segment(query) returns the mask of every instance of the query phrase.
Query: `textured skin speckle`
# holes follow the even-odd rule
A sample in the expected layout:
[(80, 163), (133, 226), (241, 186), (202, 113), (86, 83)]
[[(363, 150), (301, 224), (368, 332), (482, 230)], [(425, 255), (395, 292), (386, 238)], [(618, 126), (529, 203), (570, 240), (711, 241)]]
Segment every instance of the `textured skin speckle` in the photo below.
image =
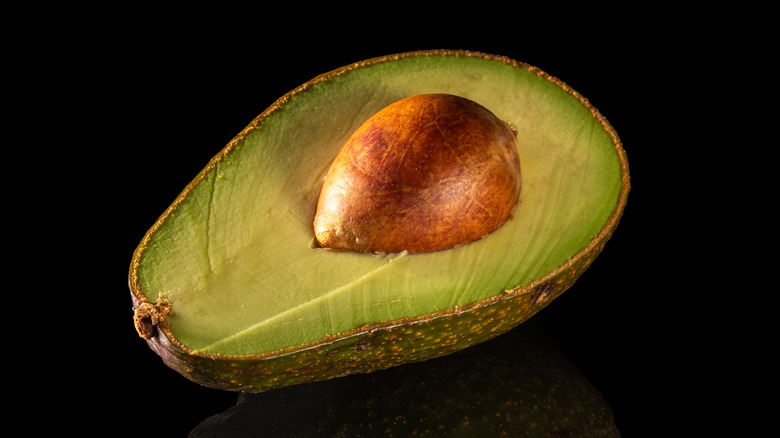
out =
[(207, 419), (191, 432), (191, 437), (238, 437), (264, 435), (285, 436), (398, 437), (431, 436), (462, 437), (619, 437), (611, 411), (601, 395), (531, 320), (505, 335), (476, 347), (435, 360), (398, 367), (380, 372), (315, 383), (259, 394), (240, 395), (238, 404), (221, 414)]

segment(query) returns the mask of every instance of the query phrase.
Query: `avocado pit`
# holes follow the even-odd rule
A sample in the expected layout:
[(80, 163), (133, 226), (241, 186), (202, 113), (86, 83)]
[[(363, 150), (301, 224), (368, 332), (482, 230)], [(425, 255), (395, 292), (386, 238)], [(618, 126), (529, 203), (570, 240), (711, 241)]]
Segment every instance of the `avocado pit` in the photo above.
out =
[(511, 215), (517, 203), (521, 184), (516, 134), (508, 125), (483, 106), (466, 98), (447, 94), (424, 94), (405, 98), (386, 107), (367, 120), (347, 141), (329, 168), (320, 194), (314, 221), (315, 238), (321, 247), (383, 253), (437, 251), (455, 247), (480, 239), (500, 227)]

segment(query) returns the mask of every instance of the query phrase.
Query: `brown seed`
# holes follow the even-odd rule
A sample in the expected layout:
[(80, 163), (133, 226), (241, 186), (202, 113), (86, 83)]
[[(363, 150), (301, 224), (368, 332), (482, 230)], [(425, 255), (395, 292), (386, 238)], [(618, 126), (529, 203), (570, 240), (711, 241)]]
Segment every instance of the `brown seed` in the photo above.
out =
[(494, 231), (509, 218), (517, 202), (520, 189), (520, 170), (516, 134), (509, 126), (484, 107), (468, 99), (446, 94), (426, 94), (403, 99), (384, 108), (364, 123), (348, 140), (330, 167), (321, 192), (314, 221), (314, 230), (318, 243), (324, 247), (371, 252), (392, 253), (406, 250), (411, 253), (442, 250), (472, 242)]

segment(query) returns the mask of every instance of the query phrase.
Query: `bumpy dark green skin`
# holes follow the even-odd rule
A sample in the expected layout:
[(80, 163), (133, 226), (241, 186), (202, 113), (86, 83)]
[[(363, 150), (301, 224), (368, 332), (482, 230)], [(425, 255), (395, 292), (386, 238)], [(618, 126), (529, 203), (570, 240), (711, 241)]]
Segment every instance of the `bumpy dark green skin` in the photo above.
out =
[(148, 340), (149, 346), (160, 355), (166, 364), (193, 381), (209, 387), (232, 391), (257, 392), (357, 373), (366, 373), (406, 363), (421, 361), (449, 354), (492, 338), (511, 329), (529, 318), (570, 287), (602, 248), (605, 237), (600, 245), (592, 246), (549, 277), (526, 288), (507, 291), (493, 298), (471, 306), (409, 320), (400, 320), (377, 326), (364, 327), (352, 332), (270, 355), (242, 356), (209, 355), (189, 350), (170, 338), (164, 322), (158, 327), (156, 335)]
[(258, 394), (241, 394), (237, 404), (225, 412), (204, 420), (188, 435), (193, 438), (274, 436), (307, 437), (411, 437), (415, 436), (470, 437), (620, 437), (611, 410), (599, 392), (531, 320), (499, 338), (440, 359), (398, 367), (385, 371), (304, 385)]

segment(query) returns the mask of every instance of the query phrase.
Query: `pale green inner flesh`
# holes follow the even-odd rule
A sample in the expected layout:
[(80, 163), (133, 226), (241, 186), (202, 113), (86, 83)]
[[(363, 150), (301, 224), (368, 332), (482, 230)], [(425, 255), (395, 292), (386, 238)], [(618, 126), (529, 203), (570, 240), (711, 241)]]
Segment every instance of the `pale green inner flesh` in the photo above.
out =
[[(548, 274), (586, 246), (602, 228), (615, 208), (621, 186), (620, 165), (611, 137), (583, 105), (558, 86), (522, 69), (478, 58), (437, 56), (406, 59), (362, 68), (322, 82), (295, 96), (267, 119), (208, 173), (156, 232), (142, 255), (138, 272), (140, 289), (152, 303), (163, 297), (171, 304), (170, 327), (175, 337), (187, 347), (211, 353), (236, 354), (261, 353), (298, 345), (369, 324), (422, 315), (476, 302), (519, 285), (525, 285)], [(455, 249), (426, 254), (380, 256), (314, 248), (312, 224), (319, 189), (329, 165), (350, 134), (377, 110), (406, 96), (439, 92), (456, 94), (479, 102), (517, 129), (523, 184), (515, 216), (487, 238)]]

